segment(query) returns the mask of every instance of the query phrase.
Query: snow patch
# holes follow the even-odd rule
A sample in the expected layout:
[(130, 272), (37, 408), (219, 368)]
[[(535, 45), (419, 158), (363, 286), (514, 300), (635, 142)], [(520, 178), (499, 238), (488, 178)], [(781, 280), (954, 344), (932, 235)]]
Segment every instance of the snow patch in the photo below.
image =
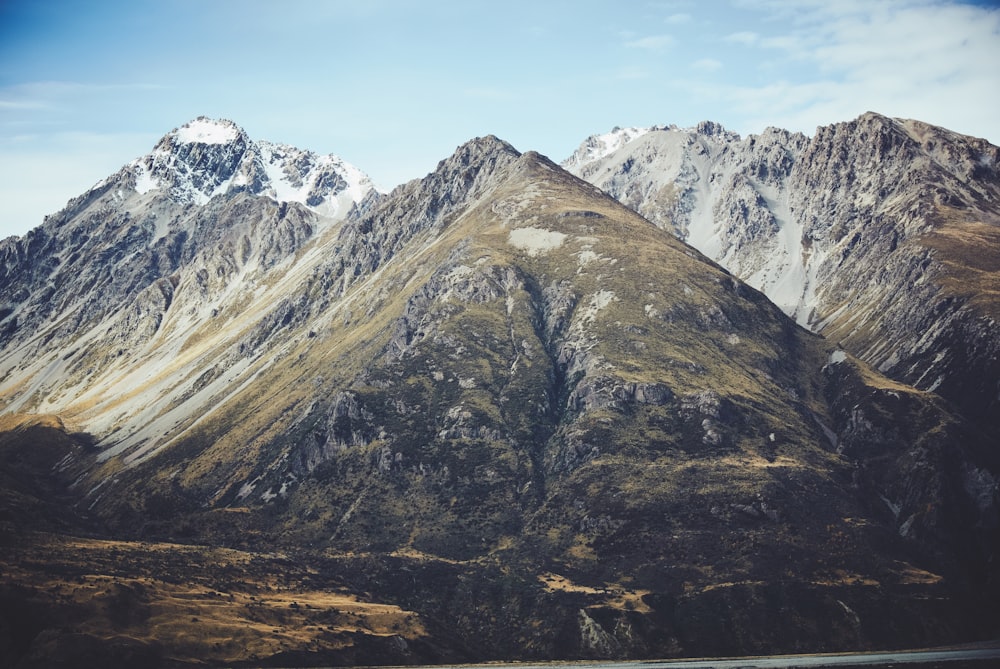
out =
[[(352, 204), (360, 202), (374, 186), (368, 176), (356, 167), (331, 154), (322, 156), (287, 145), (260, 141), (258, 145), (262, 165), (267, 176), (268, 188), (263, 192), (279, 202), (298, 202), (323, 215), (334, 217), (346, 212)], [(342, 180), (338, 189), (322, 186), (332, 170)], [(318, 195), (322, 200), (318, 203), (314, 200)]]
[(135, 191), (141, 195), (145, 194), (152, 190), (159, 188), (159, 182), (154, 178), (145, 165), (140, 162), (136, 164), (135, 185)]
[(231, 124), (204, 118), (199, 118), (179, 128), (176, 134), (177, 140), (182, 143), (224, 144), (234, 141), (238, 135), (237, 129)]
[(832, 352), (829, 357), (828, 364), (838, 364), (843, 362), (846, 360), (847, 356), (846, 352), (842, 350), (837, 350)]
[(916, 514), (911, 514), (904, 523), (900, 526), (899, 531), (899, 535), (902, 537), (907, 537), (910, 533), (913, 524), (916, 519)]
[(602, 309), (616, 299), (614, 292), (602, 289), (594, 295), (591, 301), (591, 305), (598, 309)]
[(639, 137), (657, 128), (649, 128), (631, 127), (625, 128), (615, 127), (611, 132), (592, 136), (586, 140), (572, 157), (563, 163), (563, 167), (570, 170), (603, 159)]
[(509, 231), (508, 241), (510, 245), (527, 252), (529, 256), (534, 257), (559, 247), (564, 243), (567, 235), (560, 232), (531, 227), (525, 227)]

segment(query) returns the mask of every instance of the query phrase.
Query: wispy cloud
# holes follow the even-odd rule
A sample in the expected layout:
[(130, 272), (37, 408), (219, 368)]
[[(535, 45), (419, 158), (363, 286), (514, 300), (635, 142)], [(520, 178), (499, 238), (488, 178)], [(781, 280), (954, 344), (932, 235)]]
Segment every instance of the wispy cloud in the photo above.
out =
[(692, 63), (691, 68), (703, 72), (710, 72), (719, 70), (723, 67), (723, 63), (718, 60), (710, 58), (703, 58), (705, 59), (700, 59)]
[(687, 23), (692, 20), (692, 16), (687, 13), (675, 13), (670, 15), (665, 19), (665, 23), (669, 25), (679, 25)]
[[(35, 81), (0, 87), (0, 113), (16, 114), (20, 112), (57, 111), (68, 111), (72, 109), (74, 101), (87, 97), (139, 93), (167, 88), (156, 84), (143, 83), (127, 84), (100, 84), (63, 81)], [(37, 117), (22, 117), (23, 120), (38, 121)]]
[[(45, 216), (56, 212), (70, 199), (84, 192), (104, 177), (115, 172), (124, 162), (149, 150), (156, 140), (156, 134), (134, 133), (118, 133), (104, 134), (84, 132), (19, 134), (6, 137), (0, 136), (0, 154), (4, 159), (0, 161), (0, 199), (5, 205), (0, 225), (0, 239), (15, 234), (20, 234), (42, 223)], [(45, 175), (43, 180), (32, 176)]]
[(749, 31), (730, 34), (723, 41), (773, 51), (780, 59), (769, 62), (774, 74), (787, 73), (782, 80), (755, 87), (735, 86), (715, 92), (729, 98), (748, 118), (748, 125), (773, 124), (808, 131), (819, 125), (849, 118), (869, 109), (895, 116), (912, 116), (964, 132), (984, 134), (996, 125), (995, 112), (1000, 102), (1000, 10), (960, 3), (920, 0), (889, 0), (877, 3), (853, 1), (831, 3), (817, 0), (741, 0), (740, 6), (768, 13), (769, 23), (785, 33), (766, 35)]
[(118, 91), (136, 91), (163, 90), (165, 86), (158, 84), (145, 82), (129, 83), (97, 83), (51, 80), (25, 82), (5, 87), (1, 90), (5, 96), (56, 97), (88, 93), (102, 93)]
[(763, 48), (781, 50), (785, 51), (790, 55), (801, 56), (811, 48), (810, 40), (794, 35), (783, 35), (781, 36), (762, 38), (756, 42)]
[(625, 42), (625, 46), (629, 48), (657, 51), (670, 47), (674, 44), (674, 40), (672, 36), (665, 34), (661, 34), (634, 39)]
[(10, 100), (0, 99), (0, 110), (12, 110), (21, 111), (45, 109), (48, 105), (40, 100), (18, 99)]
[(742, 44), (748, 46), (753, 46), (759, 41), (760, 37), (757, 33), (749, 31), (741, 31), (730, 34), (723, 38), (725, 42)]

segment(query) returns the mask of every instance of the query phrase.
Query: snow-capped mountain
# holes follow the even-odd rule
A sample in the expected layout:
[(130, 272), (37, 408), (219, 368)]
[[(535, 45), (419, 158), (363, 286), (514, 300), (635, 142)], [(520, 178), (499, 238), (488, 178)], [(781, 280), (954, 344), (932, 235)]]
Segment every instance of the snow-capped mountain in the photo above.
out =
[[(661, 227), (672, 232), (764, 292), (787, 313), (803, 325), (809, 323), (815, 285), (806, 274), (801, 247), (801, 232), (788, 214), (787, 191), (784, 182), (788, 170), (807, 139), (802, 135), (772, 129), (748, 142), (714, 123), (704, 122), (693, 128), (684, 129), (674, 126), (620, 130), (586, 139), (573, 156), (563, 162), (563, 167), (602, 188)], [(754, 170), (752, 184), (745, 175), (748, 169)], [(610, 148), (604, 151), (592, 151), (594, 145)]]
[[(572, 172), (583, 169), (587, 166), (608, 156), (640, 136), (652, 131), (666, 129), (654, 126), (649, 128), (631, 127), (624, 128), (616, 127), (607, 133), (592, 136), (585, 140), (572, 156), (563, 162), (562, 166)], [(675, 129), (672, 125), (669, 129)]]
[(154, 190), (164, 191), (177, 201), (205, 204), (216, 195), (244, 191), (254, 195), (264, 195), (281, 202), (298, 202), (321, 214), (331, 216), (342, 214), (374, 187), (370, 179), (355, 167), (332, 155), (321, 156), (286, 145), (252, 141), (240, 127), (228, 120), (216, 120), (200, 117), (164, 136), (151, 153), (130, 163), (114, 179), (126, 178), (137, 193), (144, 194)]
[(170, 366), (180, 374), (206, 364), (207, 358), (181, 354), (199, 328), (207, 339), (229, 336), (211, 323), (218, 314), (252, 312), (249, 302), (264, 295), (279, 301), (285, 286), (276, 277), (303, 271), (294, 265), (296, 254), (312, 239), (335, 233), (351, 209), (373, 191), (369, 178), (334, 156), (320, 156), (288, 146), (254, 142), (234, 123), (200, 118), (165, 135), (150, 154), (134, 160), (23, 237), (0, 242), (0, 371), (6, 388), (22, 389), (6, 397), (6, 411), (61, 412), (80, 406), (80, 419), (97, 434), (117, 434), (116, 441), (170, 438), (177, 425), (167, 425), (178, 410), (187, 417), (178, 424), (185, 425), (198, 415), (190, 403), (155, 421), (149, 418), (174, 396), (167, 388), (150, 383), (149, 367)]
[[(827, 336), (892, 377), (941, 394), (963, 407), (972, 418), (1000, 427), (1000, 331), (1000, 303), (992, 290), (1000, 245), (1000, 149), (986, 142), (916, 121), (895, 119), (869, 113), (851, 122), (820, 128), (812, 138), (774, 128), (743, 138), (709, 122), (694, 128), (660, 127), (644, 132), (630, 129), (588, 139), (563, 165), (686, 241), (765, 294), (801, 324)], [(594, 151), (596, 145), (614, 150)]]
[[(648, 657), (817, 651), (956, 643), (996, 637), (1000, 490), (995, 444), (939, 397), (887, 378), (832, 341), (804, 330), (762, 294), (632, 209), (545, 158), (490, 136), (467, 141), (426, 176), (383, 194), (330, 183), (353, 203), (328, 217), (310, 207), (331, 202), (319, 176), (327, 163), (306, 152), (249, 141), (234, 124), (200, 119), (167, 135), (152, 154), (126, 166), (23, 238), (0, 245), (0, 664), (52, 665), (85, 649), (96, 663), (253, 665), (457, 664), (485, 660)], [(759, 165), (723, 198), (690, 175), (722, 165), (732, 136), (712, 123), (691, 131), (664, 129), (603, 140), (586, 151), (609, 159), (640, 144), (654, 155), (676, 155), (678, 179), (690, 179), (692, 193), (673, 196), (683, 230), (701, 229), (699, 196), (753, 210), (753, 193), (785, 192), (781, 139), (735, 162)], [(737, 217), (724, 219), (725, 247), (759, 242)], [(682, 186), (656, 181), (665, 201)], [(15, 628), (7, 611), (31, 611)]]

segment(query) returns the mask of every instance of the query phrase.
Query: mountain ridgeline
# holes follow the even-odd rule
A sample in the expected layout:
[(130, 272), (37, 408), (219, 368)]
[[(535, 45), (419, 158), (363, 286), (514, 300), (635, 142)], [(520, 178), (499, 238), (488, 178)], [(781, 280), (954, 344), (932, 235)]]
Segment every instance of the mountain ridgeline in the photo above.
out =
[(916, 121), (893, 119), (869, 112), (852, 122), (819, 128), (812, 138), (774, 128), (743, 139), (710, 122), (689, 130), (670, 127), (620, 129), (588, 139), (563, 165), (688, 242), (767, 295), (798, 322), (834, 341), (892, 378), (942, 396), (1000, 441), (1000, 300), (1000, 149), (990, 143)]
[(0, 625), (0, 657), (15, 666), (44, 666), (83, 653), (99, 662), (319, 665), (728, 655), (924, 646), (997, 636), (998, 482), (995, 296), (997, 211), (996, 147), (925, 125), (867, 116), (805, 137), (777, 131), (742, 140), (715, 125), (623, 131), (589, 139), (564, 167), (491, 136), (469, 141), (425, 177), (380, 194), (360, 171), (338, 159), (251, 140), (234, 124), (201, 118), (168, 134), (149, 155), (134, 161), (25, 236), (0, 242), (0, 457), (4, 479), (0, 524), (4, 612)]

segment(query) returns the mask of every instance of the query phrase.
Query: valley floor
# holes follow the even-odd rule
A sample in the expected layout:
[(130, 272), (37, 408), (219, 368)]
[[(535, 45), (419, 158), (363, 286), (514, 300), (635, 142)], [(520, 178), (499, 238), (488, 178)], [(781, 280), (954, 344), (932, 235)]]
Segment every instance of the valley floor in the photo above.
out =
[(386, 660), (410, 663), (415, 659), (434, 660), (419, 647), (424, 631), (416, 614), (354, 594), (339, 577), (323, 573), (314, 566), (279, 553), (260, 553), (163, 543), (130, 542), (36, 534), (3, 543), (0, 556), (0, 665), (19, 667), (242, 665), (323, 664), (382, 664)]
[[(412, 601), (386, 573), (418, 574), (437, 569), (469, 579), (469, 565), (440, 562), (422, 554), (390, 555), (260, 552), (152, 541), (120, 541), (42, 533), (0, 532), (0, 666), (30, 669), (38, 667), (339, 666), (454, 665), (483, 657), (476, 649), (419, 604), (408, 609), (396, 602)], [(1000, 641), (941, 651), (846, 655), (802, 655), (740, 659), (509, 664), (513, 668), (584, 666), (594, 669), (696, 669), (748, 667), (893, 667), (976, 669), (1000, 664)]]

